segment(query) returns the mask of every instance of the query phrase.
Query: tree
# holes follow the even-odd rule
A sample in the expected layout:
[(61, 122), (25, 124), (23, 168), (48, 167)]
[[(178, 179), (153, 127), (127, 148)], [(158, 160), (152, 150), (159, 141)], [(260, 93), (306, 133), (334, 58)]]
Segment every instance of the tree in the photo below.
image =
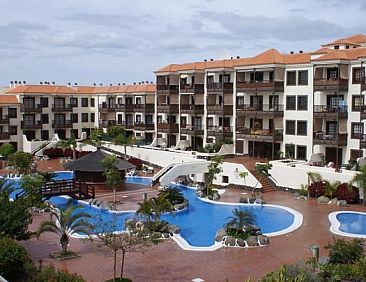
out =
[(30, 278), (35, 269), (34, 268), (30, 257), (24, 247), (20, 245), (14, 240), (6, 236), (0, 236), (0, 275), (6, 279), (10, 281), (26, 281)]
[(174, 208), (168, 199), (166, 195), (159, 195), (158, 197), (154, 197), (150, 199), (151, 203), (151, 210), (153, 214), (156, 225), (159, 221), (160, 223), (160, 218), (163, 213), (170, 212), (174, 211)]
[(136, 138), (132, 135), (131, 134), (128, 138), (126, 135), (127, 134), (120, 134), (114, 138), (113, 141), (115, 145), (123, 145), (124, 147), (124, 155), (126, 159), (127, 157), (127, 146), (136, 144)]
[(351, 183), (356, 183), (360, 190), (362, 190), (363, 197), (363, 201), (364, 205), (366, 202), (366, 198), (365, 200), (366, 194), (366, 165), (361, 167), (360, 168), (359, 172), (355, 175), (351, 181)]
[(73, 205), (71, 198), (66, 206), (58, 211), (55, 209), (51, 209), (50, 220), (45, 221), (41, 222), (39, 227), (36, 233), (37, 239), (45, 232), (52, 232), (58, 234), (60, 237), (60, 243), (62, 247), (61, 255), (66, 255), (70, 236), (75, 233), (80, 233), (85, 235), (90, 236), (93, 226), (85, 219), (90, 219), (91, 215), (82, 211), (84, 206), (80, 205)]
[(212, 184), (215, 179), (216, 181), (216, 175), (221, 172), (222, 172), (222, 170), (221, 166), (223, 162), (223, 157), (220, 155), (216, 155), (214, 156), (213, 156), (209, 164), (208, 165), (208, 169), (206, 185), (207, 197), (209, 194), (209, 192), (212, 188)]
[(41, 175), (37, 174), (33, 174), (31, 175), (27, 175), (23, 176), (20, 183), (20, 187), (24, 190), (24, 193), (23, 198), (27, 200), (28, 201), (30, 206), (37, 206), (41, 205), (42, 201), (42, 197), (40, 193), (40, 189), (43, 187), (44, 183), (44, 177)]
[(118, 160), (116, 156), (114, 155), (108, 155), (103, 159), (102, 163), (103, 171), (104, 169), (103, 174), (106, 178), (106, 180), (107, 184), (111, 186), (113, 190), (113, 202), (116, 203), (116, 197), (117, 187), (122, 181), (121, 175), (120, 172), (117, 167)]
[(225, 228), (227, 229), (231, 228), (232, 229), (239, 230), (243, 230), (245, 226), (247, 226), (252, 225), (256, 223), (255, 216), (249, 211), (241, 210), (237, 208), (232, 212), (233, 214), (234, 215), (228, 218), (229, 221), (226, 223)]
[(176, 187), (170, 188), (170, 187), (166, 189), (166, 190), (159, 193), (158, 196), (162, 195), (173, 205), (183, 203), (185, 200), (184, 196), (182, 192), (179, 188), (174, 188)]
[(341, 183), (340, 181), (335, 181), (331, 182), (329, 181), (325, 181), (325, 196), (328, 196), (326, 197), (332, 198), (334, 193), (335, 193), (338, 187)]
[(246, 171), (243, 171), (239, 173), (239, 177), (243, 179), (246, 187), (246, 177), (250, 174)]
[(120, 135), (125, 135), (125, 130), (126, 132), (125, 128), (117, 125), (112, 125), (114, 126), (109, 126), (107, 129), (107, 134), (113, 139)]
[(151, 222), (152, 218), (152, 208), (151, 201), (146, 199), (141, 203), (139, 203), (139, 207), (136, 212), (137, 215), (142, 215), (144, 218), (145, 216), (145, 220), (147, 223)]
[(103, 130), (99, 128), (94, 128), (96, 129), (92, 129), (89, 138), (91, 140), (97, 144), (99, 144), (102, 138), (103, 132)]
[(18, 151), (9, 156), (9, 164), (15, 166), (21, 174), (26, 174), (30, 172), (32, 164), (32, 155), (29, 153), (24, 152), (20, 151)]
[(75, 161), (76, 157), (76, 149), (77, 143), (75, 138), (74, 137), (64, 140), (60, 140), (56, 145), (60, 147), (64, 149), (63, 150), (67, 149), (71, 149), (73, 153), (73, 158)]
[(31, 215), (28, 210), (29, 204), (23, 199), (19, 199), (12, 201), (9, 200), (9, 196), (7, 192), (2, 192), (0, 195), (0, 237), (4, 236), (8, 236), (13, 239), (20, 240), (28, 239), (30, 237), (30, 233), (28, 230), (28, 226), (31, 222)]
[(8, 159), (9, 156), (14, 153), (14, 148), (11, 144), (7, 143), (3, 143), (0, 147), (0, 155), (2, 156), (6, 159)]

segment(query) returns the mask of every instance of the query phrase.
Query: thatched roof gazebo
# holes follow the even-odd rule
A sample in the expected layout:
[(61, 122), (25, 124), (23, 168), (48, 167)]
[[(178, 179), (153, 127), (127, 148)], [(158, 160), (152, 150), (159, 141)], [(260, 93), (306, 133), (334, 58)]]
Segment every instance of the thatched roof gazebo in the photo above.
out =
[[(98, 150), (78, 159), (64, 165), (65, 170), (66, 169), (74, 171), (74, 178), (81, 181), (86, 182), (98, 183), (102, 183), (106, 181), (106, 177), (103, 174), (104, 170), (102, 165), (102, 161), (103, 161), (105, 157), (109, 155), (98, 148), (96, 149)], [(132, 169), (136, 166), (124, 160), (119, 159), (116, 165), (120, 172), (122, 177), (124, 179), (126, 170)]]

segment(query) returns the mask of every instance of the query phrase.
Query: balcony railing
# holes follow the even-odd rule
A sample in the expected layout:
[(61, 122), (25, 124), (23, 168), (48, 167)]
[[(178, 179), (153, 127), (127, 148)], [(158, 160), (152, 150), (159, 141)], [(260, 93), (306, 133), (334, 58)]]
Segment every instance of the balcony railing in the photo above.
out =
[(59, 121), (57, 121), (53, 120), (52, 124), (52, 128), (56, 129), (60, 129), (71, 128), (73, 127), (73, 124), (71, 120)]
[(1, 132), (0, 135), (0, 140), (10, 140), (10, 133), (8, 132)]
[(362, 77), (360, 82), (361, 84), (361, 91), (366, 91), (366, 77)]
[(282, 81), (278, 81), (265, 80), (261, 81), (247, 81), (243, 82), (237, 81), (236, 86), (237, 93), (238, 92), (283, 92), (284, 90), (284, 82)]
[(67, 104), (61, 105), (53, 104), (52, 107), (52, 111), (55, 112), (72, 112), (74, 107), (73, 105)]
[(22, 121), (21, 124), (21, 128), (26, 130), (30, 130), (41, 129), (42, 127), (42, 121), (38, 121), (33, 123), (31, 122), (26, 122)]
[(158, 113), (165, 113), (178, 114), (179, 112), (179, 105), (177, 104), (158, 104), (157, 109), (158, 109)]
[(233, 132), (233, 128), (230, 126), (218, 126), (208, 125), (207, 130), (207, 134), (210, 136), (221, 136), (225, 137), (232, 136)]
[(100, 120), (99, 123), (99, 127), (103, 127), (106, 128), (110, 126), (116, 125), (116, 121), (114, 120)]
[(145, 131), (146, 130), (154, 130), (155, 126), (154, 128), (154, 123), (149, 123), (135, 122), (134, 127), (135, 130)]
[(30, 113), (38, 113), (42, 112), (42, 106), (39, 104), (35, 104), (37, 105), (31, 105), (33, 106), (27, 105), (21, 105), (21, 112)]
[(177, 85), (157, 85), (157, 92), (158, 96), (160, 94), (170, 95), (168, 94), (178, 94), (179, 92), (179, 86)]
[(154, 104), (133, 104), (133, 108), (135, 112), (154, 112)]
[(196, 114), (194, 115), (204, 114), (204, 105), (185, 104), (181, 104), (181, 113), (188, 114)]
[(232, 94), (233, 92), (233, 83), (229, 82), (208, 82), (207, 85), (207, 93), (210, 94)]
[(210, 114), (214, 114), (223, 115), (221, 114), (228, 115), (232, 115), (233, 113), (233, 105), (208, 105), (207, 108), (207, 113)]
[(348, 91), (348, 79), (343, 79), (319, 78), (315, 78), (314, 81), (314, 91)]
[(347, 133), (338, 133), (340, 134), (323, 132), (322, 131), (318, 131), (313, 133), (313, 142), (314, 144), (318, 144), (342, 146), (346, 146), (347, 144)]
[(10, 122), (9, 117), (6, 115), (0, 118), (0, 124), (9, 124)]
[(348, 109), (347, 105), (338, 106), (322, 105), (314, 105), (314, 117), (330, 117), (337, 118), (335, 117), (343, 118), (347, 118), (348, 114)]
[(204, 92), (204, 84), (180, 84), (180, 93), (186, 93), (203, 94)]
[(240, 115), (259, 115), (264, 116), (262, 115), (268, 116), (266, 115), (273, 116), (283, 116), (284, 112), (284, 106), (282, 105), (274, 105), (270, 104), (258, 105), (254, 105), (240, 104), (242, 105), (237, 105), (237, 114)]
[(204, 134), (203, 125), (193, 125), (181, 124), (181, 128), (180, 130), (181, 134), (196, 135), (202, 135)]
[(159, 132), (168, 133), (178, 133), (179, 131), (179, 124), (177, 123), (159, 123), (157, 124), (158, 130)]
[(282, 141), (283, 139), (283, 129), (278, 129), (274, 130), (268, 129), (259, 129), (243, 127), (237, 127), (236, 130), (236, 138), (242, 138), (254, 141), (271, 142), (278, 141)]

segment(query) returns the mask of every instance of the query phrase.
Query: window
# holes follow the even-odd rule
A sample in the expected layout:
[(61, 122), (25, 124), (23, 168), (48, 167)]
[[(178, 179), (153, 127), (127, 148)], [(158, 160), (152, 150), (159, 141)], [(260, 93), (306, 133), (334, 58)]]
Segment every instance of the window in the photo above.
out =
[(296, 85), (296, 71), (287, 71), (287, 86), (291, 86)]
[(71, 132), (71, 137), (73, 137), (75, 139), (79, 138), (78, 137), (78, 129), (72, 129)]
[(118, 98), (117, 100), (119, 105), (122, 105), (123, 103), (123, 98)]
[(296, 110), (296, 96), (286, 96), (286, 110)]
[(48, 97), (41, 97), (40, 100), (41, 107), (44, 108), (48, 107)]
[(17, 126), (11, 126), (10, 125), (9, 130), (10, 135), (17, 135)]
[(244, 105), (244, 96), (240, 96), (238, 97), (237, 98), (237, 106), (239, 106), (239, 107)]
[(308, 109), (308, 97), (306, 96), (298, 96), (297, 99), (297, 110), (300, 111), (307, 111)]
[(23, 116), (23, 120), (25, 125), (35, 125), (35, 115), (29, 114), (24, 114)]
[(55, 124), (61, 125), (65, 124), (65, 114), (55, 114), (54, 119), (55, 117), (54, 123), (55, 121)]
[(24, 96), (23, 101), (24, 108), (29, 109), (34, 109), (35, 107), (35, 101), (33, 97), (25, 97)]
[(336, 68), (328, 68), (327, 71), (327, 79), (330, 80), (337, 80), (338, 78), (338, 69)]
[(262, 72), (251, 72), (250, 74), (250, 78), (251, 82), (262, 81), (264, 80), (264, 73)]
[(11, 118), (17, 118), (17, 109), (15, 108), (8, 108), (8, 117)]
[(306, 154), (307, 148), (306, 146), (302, 146), (298, 145), (299, 146), (296, 146), (297, 151), (296, 149), (297, 154), (296, 155), (296, 159), (301, 160), (306, 160)]
[(307, 134), (307, 122), (305, 121), (297, 121), (297, 135), (304, 136), (308, 135)]
[(351, 138), (354, 139), (360, 139), (363, 134), (363, 123), (352, 122), (351, 125)]
[(70, 98), (70, 103), (71, 107), (78, 107), (78, 102), (77, 98)]
[(326, 134), (328, 135), (332, 135), (334, 137), (337, 135), (338, 131), (338, 125), (337, 121), (326, 121)]
[(78, 114), (76, 113), (72, 113), (71, 118), (72, 123), (78, 123)]
[(353, 95), (352, 98), (352, 111), (361, 111), (364, 105), (364, 97), (360, 95)]
[(356, 161), (358, 158), (363, 157), (363, 152), (364, 151), (360, 150), (351, 149), (350, 152), (350, 160), (352, 161)]
[(334, 48), (336, 50), (337, 50), (341, 47), (339, 45), (335, 45)]
[(207, 125), (208, 127), (212, 127), (214, 125), (214, 121), (213, 117), (208, 117), (207, 120)]
[(286, 158), (288, 158), (293, 159), (295, 156), (295, 145), (291, 143), (289, 144), (285, 144), (285, 154)]
[(225, 75), (220, 75), (219, 78), (219, 82), (228, 83), (230, 82), (230, 74), (223, 74)]
[(41, 116), (42, 124), (49, 124), (49, 115), (47, 114), (42, 114)]
[(229, 183), (229, 177), (227, 176), (222, 176), (222, 182), (225, 183)]
[(88, 98), (82, 98), (81, 100), (82, 104), (82, 107), (88, 107)]
[(88, 122), (88, 113), (82, 113), (82, 122)]
[(48, 140), (49, 138), (49, 131), (47, 130), (41, 130), (41, 139), (44, 140)]
[(298, 85), (308, 85), (308, 71), (306, 70), (302, 70), (304, 71), (298, 71)]
[(95, 107), (95, 98), (91, 98), (91, 107)]
[(279, 107), (279, 97), (278, 95), (272, 96), (274, 95), (270, 96), (269, 97), (269, 109), (280, 110)]
[(163, 122), (163, 118), (160, 114), (157, 118), (157, 123), (162, 123)]
[(361, 73), (361, 68), (357, 67), (353, 67), (355, 68), (352, 68), (352, 84), (359, 84), (361, 81), (362, 76)]
[(63, 98), (55, 98), (54, 100), (54, 104), (55, 108), (61, 109), (65, 108), (65, 99)]
[(209, 75), (208, 77), (207, 75), (207, 83), (214, 83), (214, 76), (213, 75)]
[(91, 122), (95, 122), (95, 113), (91, 113), (90, 116), (90, 120)]
[(289, 135), (295, 135), (295, 121), (293, 120), (286, 120), (286, 134)]
[(153, 122), (153, 116), (151, 115), (147, 115), (146, 114), (145, 119), (146, 124), (152, 124)]

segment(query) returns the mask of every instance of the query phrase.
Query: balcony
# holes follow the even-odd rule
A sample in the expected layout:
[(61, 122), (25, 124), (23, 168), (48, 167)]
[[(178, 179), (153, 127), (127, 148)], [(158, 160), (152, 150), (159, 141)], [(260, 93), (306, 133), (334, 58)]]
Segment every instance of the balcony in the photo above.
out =
[(233, 105), (207, 105), (207, 114), (222, 115), (232, 115), (233, 113)]
[(252, 105), (240, 104), (242, 105), (237, 105), (237, 115), (240, 116), (247, 116), (268, 117), (275, 117), (277, 116), (282, 117), (284, 114), (284, 106), (282, 105), (271, 105), (267, 104), (263, 105)]
[(21, 129), (28, 130), (42, 129), (42, 121), (32, 122), (26, 122), (22, 121), (21, 124)]
[(99, 127), (106, 128), (108, 128), (110, 126), (116, 125), (116, 121), (114, 120), (100, 120), (99, 123)]
[(149, 123), (135, 122), (134, 126), (134, 130), (138, 131), (153, 130), (155, 129), (154, 123)]
[(263, 81), (253, 81), (239, 82), (239, 80), (236, 84), (236, 88), (237, 92), (284, 92), (284, 82), (282, 81), (275, 81), (265, 80)]
[(73, 124), (71, 120), (57, 121), (53, 120), (52, 124), (52, 128), (57, 129), (63, 129), (72, 128), (73, 126)]
[(179, 86), (177, 85), (157, 85), (157, 94), (160, 95), (178, 94), (179, 92)]
[[(133, 108), (135, 112), (146, 112), (153, 113), (154, 111), (155, 105), (153, 104), (133, 104)], [(129, 104), (128, 107), (130, 106)]]
[(313, 133), (313, 144), (316, 145), (322, 145), (341, 146), (346, 146), (347, 144), (347, 133), (341, 133), (337, 134), (324, 132), (320, 131), (318, 131)]
[(10, 133), (8, 132), (1, 132), (0, 135), (0, 140), (10, 140)]
[(157, 128), (158, 126), (158, 132), (167, 133), (178, 133), (179, 131), (179, 127), (178, 123), (158, 123)]
[(362, 134), (364, 135), (361, 135), (360, 142), (360, 148), (362, 149), (366, 149), (366, 134)]
[(348, 79), (333, 79), (322, 78), (318, 79), (314, 79), (314, 91), (348, 91)]
[(282, 141), (283, 139), (283, 129), (272, 130), (268, 129), (258, 129), (242, 127), (237, 127), (236, 132), (236, 138), (240, 138), (252, 141), (267, 142), (275, 142)]
[(112, 105), (102, 104), (99, 108), (99, 112), (102, 113), (116, 112), (117, 109), (119, 105), (118, 106), (114, 104)]
[(72, 112), (73, 110), (73, 106), (69, 104), (59, 105), (53, 104), (52, 107), (52, 111), (57, 113), (62, 112)]
[(38, 105), (21, 105), (20, 110), (21, 108), (21, 112), (28, 113), (40, 113), (42, 112), (42, 108), (40, 104), (36, 104)]
[(181, 126), (180, 130), (181, 134), (194, 135), (204, 135), (203, 125), (188, 125), (184, 124), (186, 125), (181, 125)]
[(207, 85), (207, 93), (210, 94), (232, 94), (233, 92), (233, 83), (229, 82), (208, 82)]
[(193, 84), (195, 85), (189, 84), (181, 84), (180, 87), (180, 93), (189, 93), (200, 94), (204, 94), (204, 84)]
[(179, 105), (177, 104), (158, 104), (157, 109), (159, 114), (160, 113), (175, 114), (179, 114)]
[(1, 125), (5, 125), (10, 123), (9, 117), (6, 115), (2, 117), (1, 116), (0, 123)]
[(183, 114), (199, 115), (203, 115), (204, 113), (204, 105), (199, 105), (185, 104), (181, 104), (181, 109), (180, 113)]
[(360, 82), (361, 84), (361, 91), (366, 91), (366, 77), (362, 77)]
[(233, 127), (227, 126), (215, 126), (209, 125), (207, 129), (207, 134), (208, 136), (223, 137), (231, 137), (233, 133), (232, 128)]
[(347, 119), (348, 115), (348, 109), (347, 105), (341, 106), (320, 105), (319, 105), (314, 105), (314, 117), (319, 118), (331, 118), (335, 119), (339, 118), (343, 118)]

